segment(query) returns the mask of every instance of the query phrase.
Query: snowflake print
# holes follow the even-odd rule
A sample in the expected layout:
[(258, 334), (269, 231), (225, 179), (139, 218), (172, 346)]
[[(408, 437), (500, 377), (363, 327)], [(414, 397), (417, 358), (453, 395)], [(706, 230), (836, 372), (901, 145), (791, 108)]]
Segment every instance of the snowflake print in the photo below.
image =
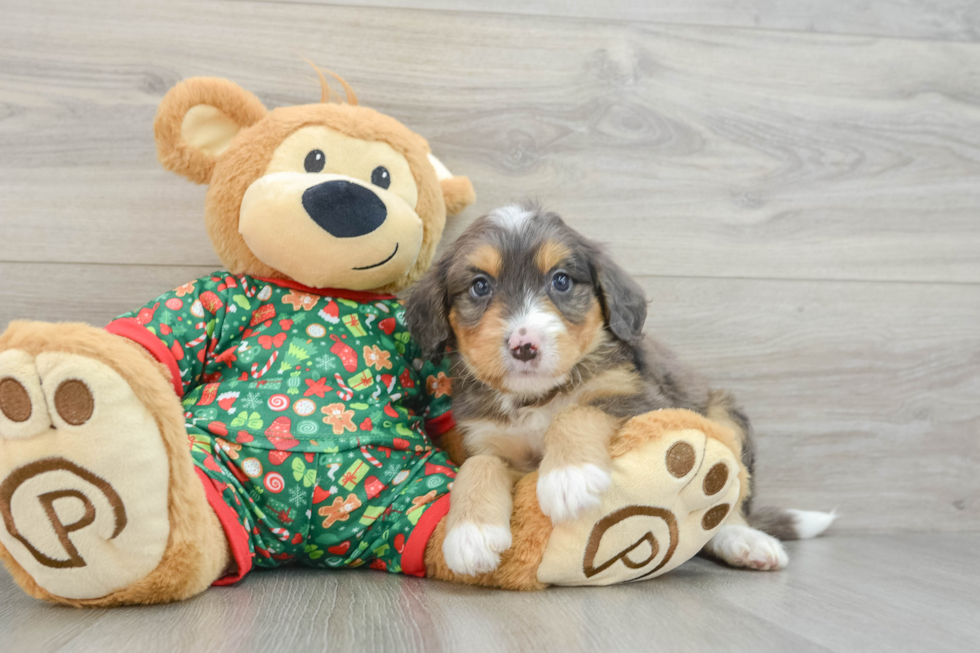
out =
[(252, 410), (256, 410), (263, 403), (261, 398), (258, 394), (250, 393), (243, 400), (243, 406), (247, 409)]
[(292, 487), (289, 492), (289, 501), (295, 505), (299, 505), (303, 503), (307, 495), (307, 493), (303, 487), (297, 485)]
[(332, 368), (335, 357), (326, 354), (316, 358), (315, 363), (317, 368), (320, 369), (328, 370)]

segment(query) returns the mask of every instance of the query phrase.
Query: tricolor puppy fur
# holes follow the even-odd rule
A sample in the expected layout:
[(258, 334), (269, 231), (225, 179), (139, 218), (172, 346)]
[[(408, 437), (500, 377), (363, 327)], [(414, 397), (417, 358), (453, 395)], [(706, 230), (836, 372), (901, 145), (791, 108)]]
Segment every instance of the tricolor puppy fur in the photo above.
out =
[[(426, 353), (439, 357), (448, 345), (454, 356), (454, 412), (462, 437), (462, 450), (453, 455), (466, 460), (455, 483), (444, 548), (445, 560), (456, 573), (475, 574), (490, 571), (510, 544), (511, 485), (520, 476), (538, 468), (537, 496), (542, 512), (559, 524), (598, 506), (610, 480), (609, 440), (631, 417), (671, 407), (692, 410), (732, 429), (740, 442), (747, 485), (754, 460), (751, 424), (727, 392), (713, 391), (704, 379), (680, 363), (668, 349), (642, 334), (648, 306), (642, 289), (602, 249), (566, 225), (559, 216), (526, 203), (502, 207), (475, 221), (418, 285), (409, 302), (408, 325)], [(713, 537), (704, 551), (731, 565), (766, 570), (784, 567), (788, 558), (779, 540), (813, 536), (825, 530), (834, 517), (823, 513), (763, 509), (755, 520), (745, 499)]]

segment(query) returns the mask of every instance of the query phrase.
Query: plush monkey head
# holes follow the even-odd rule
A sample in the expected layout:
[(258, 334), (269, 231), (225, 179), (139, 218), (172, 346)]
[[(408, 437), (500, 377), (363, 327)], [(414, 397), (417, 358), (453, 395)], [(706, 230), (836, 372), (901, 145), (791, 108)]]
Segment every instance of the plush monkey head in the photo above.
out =
[(173, 87), (161, 102), (155, 122), (155, 137), (160, 160), (167, 169), (209, 186), (205, 211), (206, 225), (214, 247), (224, 265), (233, 273), (293, 280), (309, 287), (396, 292), (412, 283), (428, 269), (443, 231), (447, 213), (456, 214), (476, 199), (468, 178), (453, 177), (431, 153), (427, 141), (390, 117), (361, 106), (344, 81), (349, 103), (322, 103), (267, 110), (254, 95), (228, 80), (213, 78), (191, 78)]

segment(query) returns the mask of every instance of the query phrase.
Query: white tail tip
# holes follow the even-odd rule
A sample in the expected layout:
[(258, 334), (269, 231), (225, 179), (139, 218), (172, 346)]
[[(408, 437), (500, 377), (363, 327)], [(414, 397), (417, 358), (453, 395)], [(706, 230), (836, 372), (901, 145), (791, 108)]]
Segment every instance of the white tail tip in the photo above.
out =
[(808, 539), (816, 537), (828, 529), (835, 520), (837, 516), (836, 510), (829, 512), (823, 512), (792, 509), (788, 509), (785, 511), (792, 516), (794, 521), (794, 527), (797, 532), (799, 539)]

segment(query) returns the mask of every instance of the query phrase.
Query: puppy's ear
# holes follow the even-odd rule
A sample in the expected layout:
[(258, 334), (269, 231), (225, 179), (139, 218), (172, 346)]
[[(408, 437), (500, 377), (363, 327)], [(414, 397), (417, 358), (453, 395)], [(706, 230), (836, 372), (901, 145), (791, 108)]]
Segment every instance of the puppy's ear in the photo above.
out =
[(451, 252), (447, 252), (423, 277), (415, 286), (408, 300), (406, 310), (406, 320), (411, 334), (421, 349), (423, 357), (433, 359), (441, 357), (452, 334), (448, 318), (448, 304), (447, 273), (452, 256)]
[(447, 211), (447, 215), (454, 216), (459, 214), (467, 207), (475, 202), (475, 191), (470, 180), (464, 176), (453, 176), (441, 161), (429, 152), (428, 157), (430, 162), (435, 170), (441, 186)]
[(647, 313), (647, 303), (643, 289), (619, 266), (606, 254), (599, 254), (596, 260), (596, 279), (606, 323), (615, 336), (631, 345), (637, 345), (642, 339), (642, 332)]
[(188, 178), (195, 183), (208, 183), (218, 157), (241, 130), (252, 125), (266, 115), (267, 110), (254, 95), (230, 81), (218, 78), (191, 78), (176, 85), (168, 92), (160, 103), (154, 125), (158, 157), (164, 167)]

